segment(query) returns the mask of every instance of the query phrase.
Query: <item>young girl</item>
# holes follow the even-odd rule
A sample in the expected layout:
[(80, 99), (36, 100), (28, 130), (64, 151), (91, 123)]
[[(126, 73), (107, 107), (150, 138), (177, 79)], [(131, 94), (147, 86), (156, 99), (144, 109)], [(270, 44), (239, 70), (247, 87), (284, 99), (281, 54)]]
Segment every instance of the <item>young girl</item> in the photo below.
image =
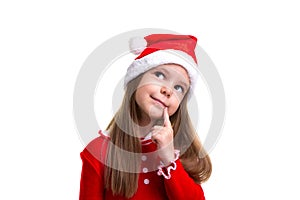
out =
[(192, 125), (188, 112), (187, 103), (196, 83), (197, 75), (197, 61), (194, 51), (197, 39), (191, 35), (151, 34), (142, 39), (134, 38), (130, 43), (132, 51), (139, 55), (128, 68), (124, 83), (125, 87), (125, 93), (122, 105), (111, 121), (106, 130), (99, 131), (100, 136), (88, 144), (81, 154), (83, 163), (80, 186), (80, 200), (141, 199), (153, 199), (157, 200), (164, 199), (194, 199), (201, 200), (205, 199), (201, 184), (209, 178), (212, 170), (210, 159), (203, 148)]

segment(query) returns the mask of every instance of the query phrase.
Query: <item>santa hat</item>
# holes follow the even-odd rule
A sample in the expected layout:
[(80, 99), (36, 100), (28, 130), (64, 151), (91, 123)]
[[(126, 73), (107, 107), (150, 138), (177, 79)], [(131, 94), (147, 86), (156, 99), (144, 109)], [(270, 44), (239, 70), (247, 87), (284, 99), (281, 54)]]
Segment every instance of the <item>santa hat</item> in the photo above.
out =
[(197, 69), (197, 61), (194, 50), (195, 50), (197, 39), (196, 37), (189, 35), (162, 34), (161, 34), (153, 34), (147, 36), (143, 38), (139, 37), (132, 38), (129, 42), (130, 49), (132, 53), (138, 55), (132, 63), (128, 68), (125, 76), (124, 83), (125, 88), (129, 82), (141, 74), (151, 69), (160, 65), (167, 64), (176, 64), (180, 65), (186, 69), (188, 73), (190, 80), (190, 90), (192, 90), (195, 85), (198, 74)]

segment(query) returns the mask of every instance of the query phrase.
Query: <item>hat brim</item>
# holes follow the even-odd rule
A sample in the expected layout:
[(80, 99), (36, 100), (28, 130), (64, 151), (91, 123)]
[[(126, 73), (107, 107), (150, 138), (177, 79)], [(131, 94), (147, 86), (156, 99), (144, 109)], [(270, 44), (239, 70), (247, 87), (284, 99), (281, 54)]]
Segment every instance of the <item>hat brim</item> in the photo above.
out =
[(165, 64), (177, 64), (183, 67), (187, 70), (190, 80), (190, 90), (192, 90), (194, 85), (196, 84), (198, 73), (197, 65), (194, 61), (192, 57), (185, 53), (181, 51), (175, 50), (158, 50), (139, 59), (134, 60), (128, 68), (127, 71), (124, 81), (124, 88), (126, 87), (129, 82), (138, 76), (155, 67)]

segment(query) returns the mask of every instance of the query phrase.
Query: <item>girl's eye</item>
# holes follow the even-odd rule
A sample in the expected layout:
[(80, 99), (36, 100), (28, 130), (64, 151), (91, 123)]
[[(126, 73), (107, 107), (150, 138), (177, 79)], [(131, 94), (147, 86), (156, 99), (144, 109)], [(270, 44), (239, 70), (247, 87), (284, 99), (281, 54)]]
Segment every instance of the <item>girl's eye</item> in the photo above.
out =
[(165, 75), (161, 72), (157, 72), (153, 73), (156, 74), (154, 75), (160, 79), (164, 79), (165, 77)]
[(183, 87), (179, 85), (175, 85), (174, 88), (175, 90), (181, 93), (184, 93), (184, 88)]

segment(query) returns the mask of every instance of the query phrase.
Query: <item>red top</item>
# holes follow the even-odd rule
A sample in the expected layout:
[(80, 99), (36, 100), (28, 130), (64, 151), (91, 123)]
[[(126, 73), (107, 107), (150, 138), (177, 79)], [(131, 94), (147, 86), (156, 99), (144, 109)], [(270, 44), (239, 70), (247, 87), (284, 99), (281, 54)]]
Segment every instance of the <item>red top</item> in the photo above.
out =
[[(165, 179), (164, 176), (159, 176), (156, 171), (148, 170), (144, 168), (139, 176), (137, 193), (129, 200), (164, 200), (169, 199), (173, 200), (190, 199), (205, 200), (204, 194), (201, 186), (193, 181), (184, 169), (179, 159), (175, 162), (177, 166), (175, 170), (171, 170), (171, 179)], [(80, 200), (125, 200), (126, 198), (119, 196), (113, 196), (111, 191), (104, 190), (104, 169), (105, 165), (103, 163), (103, 151), (105, 155), (106, 148), (109, 141), (109, 137), (105, 135), (99, 130), (100, 136), (90, 142), (80, 155), (83, 162), (80, 185)], [(142, 156), (142, 165), (151, 159), (147, 158), (147, 152), (153, 151), (153, 148), (157, 146), (151, 142), (142, 142), (142, 153), (146, 153)]]

